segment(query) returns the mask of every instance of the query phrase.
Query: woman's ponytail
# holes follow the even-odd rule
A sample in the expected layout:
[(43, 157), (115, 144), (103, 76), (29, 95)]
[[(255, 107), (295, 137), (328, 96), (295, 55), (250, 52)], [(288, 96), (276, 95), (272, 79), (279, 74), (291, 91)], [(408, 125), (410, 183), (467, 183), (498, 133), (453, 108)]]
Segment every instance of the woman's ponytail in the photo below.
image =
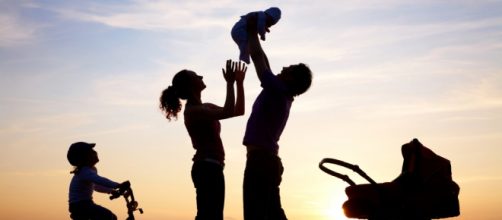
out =
[(180, 112), (182, 107), (179, 95), (174, 86), (170, 86), (164, 90), (163, 91), (160, 97), (160, 103), (159, 107), (169, 121), (173, 118), (177, 119), (177, 115), (179, 111)]

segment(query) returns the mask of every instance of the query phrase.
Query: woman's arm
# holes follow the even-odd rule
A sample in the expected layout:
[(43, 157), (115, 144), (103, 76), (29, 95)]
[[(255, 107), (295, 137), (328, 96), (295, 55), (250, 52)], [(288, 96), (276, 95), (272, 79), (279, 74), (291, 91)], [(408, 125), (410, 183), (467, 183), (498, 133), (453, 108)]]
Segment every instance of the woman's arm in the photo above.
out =
[(245, 111), (245, 99), (243, 83), (247, 69), (247, 67), (244, 63), (238, 62), (237, 67), (235, 73), (236, 84), (237, 90), (237, 97), (234, 116), (239, 116), (244, 115)]
[(226, 81), (227, 86), (226, 87), (226, 98), (225, 103), (223, 108), (222, 117), (219, 119), (223, 119), (231, 117), (234, 115), (235, 104), (235, 100), (234, 87), (233, 85), (235, 81), (235, 72), (236, 63), (231, 61), (232, 60), (227, 60), (226, 63), (226, 72), (223, 68), (222, 70), (223, 76)]
[(223, 107), (208, 103), (201, 105), (197, 105), (193, 106), (187, 105), (185, 109), (185, 119), (191, 120), (206, 119), (214, 119), (218, 120), (227, 118), (235, 116), (235, 94), (233, 85), (235, 81), (235, 74), (237, 66), (237, 62), (232, 62), (231, 60), (227, 60), (226, 65), (226, 70), (222, 68), (223, 76), (226, 82), (226, 96), (225, 103)]

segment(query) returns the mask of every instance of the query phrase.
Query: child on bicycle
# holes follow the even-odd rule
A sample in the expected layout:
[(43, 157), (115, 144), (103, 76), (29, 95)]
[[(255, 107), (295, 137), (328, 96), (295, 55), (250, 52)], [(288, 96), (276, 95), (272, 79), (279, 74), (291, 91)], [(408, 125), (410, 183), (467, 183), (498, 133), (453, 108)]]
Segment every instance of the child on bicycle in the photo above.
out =
[(112, 194), (116, 188), (121, 188), (123, 184), (120, 184), (98, 175), (95, 165), (99, 160), (97, 153), (94, 149), (95, 143), (77, 142), (72, 144), (71, 144), (67, 153), (67, 158), (70, 164), (74, 166), (74, 170), (70, 171), (73, 175), (69, 188), (69, 205), (70, 217), (75, 220), (86, 219), (84, 220), (92, 219), (106, 219), (115, 220), (117, 219), (116, 215), (109, 210), (93, 202), (93, 191), (104, 193)]

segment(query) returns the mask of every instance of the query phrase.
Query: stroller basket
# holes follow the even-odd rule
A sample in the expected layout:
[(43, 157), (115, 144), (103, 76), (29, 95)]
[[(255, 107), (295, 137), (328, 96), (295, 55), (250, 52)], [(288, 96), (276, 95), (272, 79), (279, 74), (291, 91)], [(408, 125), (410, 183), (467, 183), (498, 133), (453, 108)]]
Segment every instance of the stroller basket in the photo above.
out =
[[(337, 159), (329, 158), (322, 159), (319, 164), (319, 168), (323, 171), (348, 183), (349, 185), (345, 190), (348, 200), (342, 205), (346, 216), (350, 218), (368, 219), (375, 220), (399, 220), (403, 219), (408, 220), (421, 220), (443, 218), (458, 216), (460, 214), (458, 197), (459, 191), (459, 186), (451, 179), (451, 168), (450, 163), (447, 159), (440, 157), (424, 146), (415, 138), (409, 143), (402, 145), (402, 152), (404, 160), (401, 174), (397, 178), (390, 182), (378, 183), (371, 178), (357, 166)], [(347, 168), (355, 172), (365, 179), (370, 184), (357, 184), (346, 175), (339, 173), (328, 168), (325, 164), (333, 164)]]

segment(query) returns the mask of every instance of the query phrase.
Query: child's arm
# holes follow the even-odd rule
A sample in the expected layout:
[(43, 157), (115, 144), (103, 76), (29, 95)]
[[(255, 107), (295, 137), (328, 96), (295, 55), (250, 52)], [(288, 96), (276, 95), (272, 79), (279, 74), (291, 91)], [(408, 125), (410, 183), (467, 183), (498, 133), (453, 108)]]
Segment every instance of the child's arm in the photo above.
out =
[[(80, 174), (81, 178), (89, 181), (95, 184), (95, 186), (99, 186), (112, 189), (117, 188), (120, 184), (118, 183), (98, 175), (96, 170), (95, 170), (91, 168), (85, 167), (80, 171), (79, 176)], [(100, 189), (95, 189), (96, 191), (101, 190), (107, 191), (108, 190), (102, 188), (96, 187)]]
[[(94, 190), (103, 193), (114, 194), (119, 195), (116, 197), (120, 196), (123, 191), (130, 188), (130, 183), (129, 181), (125, 181), (125, 182), (119, 184), (117, 187), (113, 188), (106, 187), (98, 184), (94, 184)], [(114, 190), (117, 189), (119, 190)]]
[(111, 188), (103, 186), (98, 184), (94, 184), (94, 190), (101, 193), (105, 193), (109, 194), (113, 192), (114, 188)]

